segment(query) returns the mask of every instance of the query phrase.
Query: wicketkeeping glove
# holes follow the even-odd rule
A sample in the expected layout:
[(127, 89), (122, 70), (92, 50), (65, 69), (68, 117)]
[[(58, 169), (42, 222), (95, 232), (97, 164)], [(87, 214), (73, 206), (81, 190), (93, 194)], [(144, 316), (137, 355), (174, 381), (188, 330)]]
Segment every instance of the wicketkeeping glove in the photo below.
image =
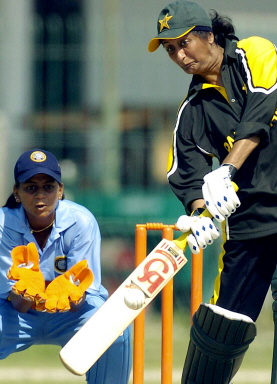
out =
[(70, 310), (71, 306), (71, 302), (78, 304), (82, 299), (85, 292), (89, 287), (93, 281), (93, 275), (92, 271), (88, 268), (88, 264), (87, 260), (83, 260), (77, 263), (62, 275), (57, 277), (47, 286), (46, 291), (47, 298), (45, 304), (45, 310), (48, 312), (62, 312)]
[(202, 189), (203, 197), (205, 201), (206, 207), (214, 218), (219, 222), (223, 221), (236, 211), (236, 210), (240, 205), (240, 201), (237, 195), (231, 182), (236, 172), (236, 168), (230, 164), (224, 164), (221, 167), (211, 172), (204, 176), (204, 183)]
[(14, 248), (11, 252), (11, 256), (13, 263), (7, 275), (9, 279), (18, 281), (13, 285), (12, 289), (16, 294), (20, 295), (26, 299), (32, 301), (43, 301), (46, 299), (45, 290), (45, 282), (44, 277), (39, 267), (39, 256), (38, 251), (34, 243), (30, 243), (25, 246), (18, 246)]
[(190, 216), (184, 215), (180, 216), (175, 226), (182, 232), (186, 232), (191, 231), (192, 233), (187, 238), (187, 242), (193, 254), (197, 254), (200, 252), (200, 248), (205, 249), (208, 245), (212, 244), (214, 240), (218, 238), (220, 234), (218, 230), (215, 226), (212, 220), (208, 217), (200, 217), (200, 215), (205, 209), (197, 209)]

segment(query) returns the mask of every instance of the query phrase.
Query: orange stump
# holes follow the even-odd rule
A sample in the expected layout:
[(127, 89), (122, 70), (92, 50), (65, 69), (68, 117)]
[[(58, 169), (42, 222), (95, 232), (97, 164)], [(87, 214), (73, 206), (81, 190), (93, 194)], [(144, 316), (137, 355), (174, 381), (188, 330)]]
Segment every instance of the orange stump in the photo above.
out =
[[(163, 289), (161, 295), (161, 318), (162, 324), (161, 347), (161, 384), (172, 384), (173, 358), (173, 280), (172, 278)], [(145, 310), (134, 320), (134, 335), (133, 358), (133, 384), (144, 384), (144, 362), (145, 340)], [(147, 255), (147, 230), (158, 230), (162, 232), (162, 237), (172, 241), (176, 227), (173, 225), (167, 225), (160, 223), (147, 223), (136, 225), (135, 242), (136, 267)], [(203, 262), (203, 256), (202, 252), (198, 255), (193, 255), (192, 260), (191, 287), (191, 305), (190, 309), (191, 315), (197, 310), (199, 305), (202, 301), (202, 284)]]

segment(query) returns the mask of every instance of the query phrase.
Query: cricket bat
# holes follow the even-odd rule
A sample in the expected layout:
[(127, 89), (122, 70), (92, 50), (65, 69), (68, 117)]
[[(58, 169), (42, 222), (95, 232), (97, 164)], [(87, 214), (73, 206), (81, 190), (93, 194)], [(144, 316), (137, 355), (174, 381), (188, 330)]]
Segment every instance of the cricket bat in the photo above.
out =
[[(67, 369), (73, 373), (80, 376), (86, 373), (91, 367), (134, 320), (157, 295), (174, 275), (186, 264), (187, 260), (184, 253), (187, 243), (187, 237), (191, 232), (183, 234), (175, 240), (162, 239), (159, 243), (98, 310), (68, 342), (60, 351), (60, 356), (61, 360)], [(137, 287), (136, 291), (143, 293), (143, 300), (139, 306), (135, 308), (130, 306), (126, 300), (126, 293), (130, 286)], [(200, 216), (212, 217), (207, 209)], [(235, 192), (239, 188), (232, 182)]]
[[(84, 375), (91, 367), (122, 333), (147, 306), (163, 288), (172, 277), (186, 264), (187, 260), (184, 254), (184, 250), (187, 244), (187, 237), (191, 232), (182, 234), (179, 238), (171, 241), (163, 238), (159, 243), (139, 265), (98, 310), (68, 342), (60, 351), (60, 357), (63, 363), (68, 370), (77, 375)], [(126, 290), (131, 286), (137, 286), (144, 294), (144, 302), (139, 308), (134, 309), (127, 305), (125, 300)], [(201, 216), (211, 216), (206, 209)]]

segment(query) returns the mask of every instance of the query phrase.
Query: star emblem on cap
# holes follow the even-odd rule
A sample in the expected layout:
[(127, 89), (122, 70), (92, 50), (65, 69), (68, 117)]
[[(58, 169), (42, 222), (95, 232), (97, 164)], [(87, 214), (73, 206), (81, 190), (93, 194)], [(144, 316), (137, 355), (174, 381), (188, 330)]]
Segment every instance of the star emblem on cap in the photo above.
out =
[(168, 12), (162, 20), (159, 20), (160, 26), (160, 32), (165, 28), (166, 28), (170, 29), (170, 25), (169, 27), (168, 22), (173, 16), (168, 16)]

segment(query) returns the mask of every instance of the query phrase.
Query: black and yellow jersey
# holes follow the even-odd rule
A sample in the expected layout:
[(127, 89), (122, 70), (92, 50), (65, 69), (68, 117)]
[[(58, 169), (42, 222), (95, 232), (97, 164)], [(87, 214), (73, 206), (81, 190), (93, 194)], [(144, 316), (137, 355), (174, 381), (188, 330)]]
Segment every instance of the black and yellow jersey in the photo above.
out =
[(192, 200), (202, 198), (203, 177), (212, 170), (213, 158), (217, 158), (220, 163), (224, 160), (235, 141), (257, 135), (261, 138), (260, 145), (249, 157), (238, 172), (235, 181), (239, 187), (238, 195), (241, 201), (241, 206), (228, 220), (230, 239), (247, 239), (277, 233), (277, 75), (277, 61), (276, 48), (273, 43), (263, 38), (254, 36), (237, 42), (226, 40), (226, 44), (221, 72), (224, 87), (205, 83), (200, 76), (194, 76), (190, 85), (188, 95), (182, 103), (178, 111), (168, 163), (168, 180), (174, 192), (183, 204), (188, 214)]

